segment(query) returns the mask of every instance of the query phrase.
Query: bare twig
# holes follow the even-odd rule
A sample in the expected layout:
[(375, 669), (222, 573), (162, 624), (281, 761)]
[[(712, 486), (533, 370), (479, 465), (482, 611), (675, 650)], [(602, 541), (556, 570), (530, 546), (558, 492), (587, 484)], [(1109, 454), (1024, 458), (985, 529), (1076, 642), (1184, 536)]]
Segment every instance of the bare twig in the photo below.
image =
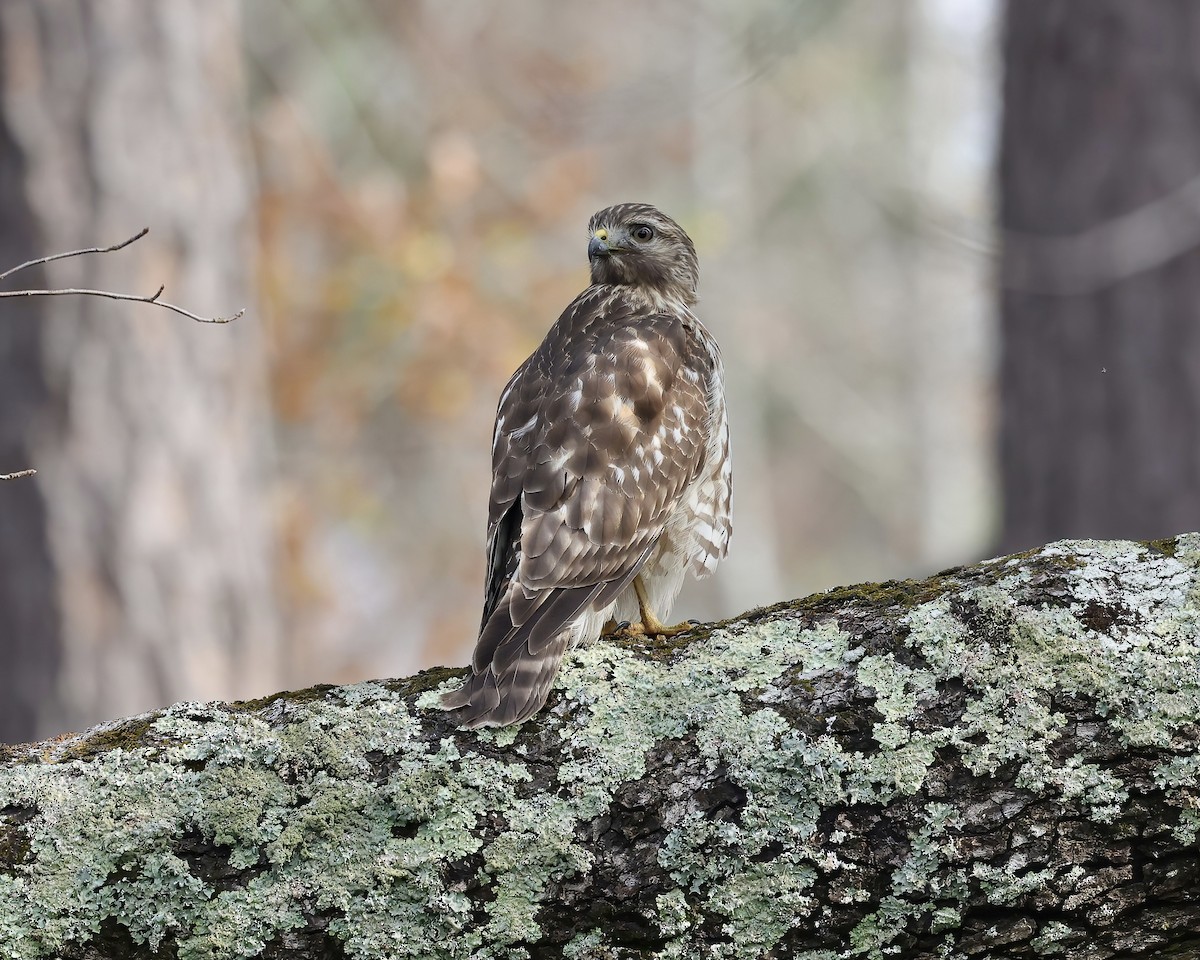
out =
[(165, 288), (161, 286), (152, 296), (143, 296), (91, 289), (75, 288), (49, 289), (10, 291), (0, 291), (0, 298), (17, 297), (83, 295), (100, 297), (125, 301), (153, 304), (201, 323), (225, 324), (244, 316), (245, 307), (228, 317), (203, 317), (178, 306), (158, 299)]
[[(198, 322), (220, 324), (228, 323), (244, 315), (245, 307), (228, 317), (204, 317), (178, 306), (159, 299), (165, 288), (161, 286), (151, 297), (100, 290), (80, 288), (37, 289), (10, 291), (0, 291), (0, 298), (50, 296), (93, 296), (123, 301), (153, 304)], [(135, 235), (119, 243), (106, 247), (96, 247), (55, 254), (22, 263), (0, 274), (0, 281), (23, 269), (61, 259), (89, 254), (114, 252), (123, 249), (146, 235), (150, 229), (146, 227)]]
[(145, 227), (135, 235), (119, 243), (104, 248), (96, 247), (55, 254), (22, 263), (0, 274), (0, 281), (21, 270), (56, 260), (89, 254), (115, 252), (133, 243), (146, 235), (149, 231), (149, 227)]
[(13, 473), (5, 474), (0, 474), (0, 481), (19, 479), (36, 475), (37, 471), (36, 469), (25, 469)]

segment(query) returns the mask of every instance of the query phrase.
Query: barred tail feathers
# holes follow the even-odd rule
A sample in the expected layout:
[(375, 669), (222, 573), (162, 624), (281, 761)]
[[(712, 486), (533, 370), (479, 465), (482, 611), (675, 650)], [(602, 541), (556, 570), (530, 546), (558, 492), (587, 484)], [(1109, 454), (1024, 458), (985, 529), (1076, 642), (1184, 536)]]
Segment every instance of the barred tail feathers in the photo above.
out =
[(656, 543), (652, 542), (644, 548), (634, 565), (618, 578), (586, 586), (543, 590), (530, 595), (515, 580), (511, 580), (480, 634), (473, 659), (473, 673), (459, 689), (445, 693), (441, 699), (442, 709), (458, 713), (456, 719), (463, 727), (502, 726), (522, 722), (535, 714), (545, 704), (571, 640), (572, 625), (589, 608), (600, 610), (612, 604), (642, 568)]
[(607, 584), (542, 591), (530, 598), (515, 582), (510, 584), (485, 626), (478, 641), (473, 666), (474, 672), (459, 689), (442, 695), (442, 708), (457, 712), (457, 721), (464, 727), (503, 726), (523, 721), (536, 713), (545, 703), (569, 644), (572, 624)]

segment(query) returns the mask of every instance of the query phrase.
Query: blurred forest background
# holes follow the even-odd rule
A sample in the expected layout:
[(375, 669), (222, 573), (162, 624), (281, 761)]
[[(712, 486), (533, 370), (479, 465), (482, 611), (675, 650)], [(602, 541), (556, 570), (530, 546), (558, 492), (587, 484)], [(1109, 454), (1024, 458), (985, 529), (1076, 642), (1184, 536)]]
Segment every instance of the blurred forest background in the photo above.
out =
[[(37, 477), (0, 484), (0, 739), (27, 739), (186, 699), (254, 697), (285, 687), (408, 674), (431, 664), (465, 662), (478, 626), (491, 423), (500, 387), (586, 280), (586, 221), (594, 209), (623, 200), (653, 201), (688, 227), (701, 254), (701, 314), (725, 349), (735, 460), (735, 541), (717, 579), (687, 588), (677, 612), (709, 619), (848, 582), (912, 576), (1064, 535), (1165, 535), (1196, 525), (1194, 496), (1176, 496), (1199, 462), (1187, 443), (1200, 377), (1181, 340), (1195, 311), (1171, 309), (1196, 282), (1200, 20), (1183, 0), (1121, 6), (1118, 0), (751, 0), (613, 0), (605, 4), (271, 0), (8, 0), (0, 6), (0, 270), (45, 253), (117, 242), (149, 224), (151, 235), (123, 252), (65, 261), (10, 277), (5, 288), (80, 285), (149, 293), (165, 282), (168, 299), (209, 315), (250, 307), (232, 326), (202, 326), (146, 306), (70, 298), (0, 300), (0, 473), (36, 466)], [(1135, 459), (1174, 507), (1144, 516), (1120, 513), (1139, 494), (1105, 474)], [(1163, 333), (1147, 348), (1140, 329), (1158, 316)], [(1171, 300), (1158, 269), (1183, 271)], [(1147, 428), (1169, 414), (1175, 434)]]

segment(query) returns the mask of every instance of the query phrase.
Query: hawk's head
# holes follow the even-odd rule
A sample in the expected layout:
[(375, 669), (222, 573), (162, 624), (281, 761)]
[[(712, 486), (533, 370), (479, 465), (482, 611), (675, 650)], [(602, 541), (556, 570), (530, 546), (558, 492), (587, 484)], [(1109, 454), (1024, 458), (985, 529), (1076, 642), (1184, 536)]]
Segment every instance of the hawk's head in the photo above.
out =
[(693, 304), (697, 301), (698, 261), (692, 241), (679, 225), (652, 205), (641, 203), (625, 203), (609, 207), (594, 214), (590, 221), (588, 251), (593, 283), (648, 286), (661, 296)]

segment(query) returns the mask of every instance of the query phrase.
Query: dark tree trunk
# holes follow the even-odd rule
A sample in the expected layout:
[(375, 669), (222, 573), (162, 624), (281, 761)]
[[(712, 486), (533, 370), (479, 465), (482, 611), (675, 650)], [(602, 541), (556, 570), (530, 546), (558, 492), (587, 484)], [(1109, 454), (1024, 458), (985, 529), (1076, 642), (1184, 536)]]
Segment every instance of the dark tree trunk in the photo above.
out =
[(1200, 534), (1155, 543), (1071, 542), (910, 582), (842, 588), (670, 640), (603, 642), (570, 656), (545, 712), (515, 730), (457, 731), (433, 705), (441, 681), (455, 682), (461, 671), (435, 670), (408, 680), (316, 688), (246, 704), (186, 704), (51, 743), (0, 750), (0, 930), (29, 957), (92, 958), (483, 958), (883, 958), (1194, 957), (1200, 949), (1200, 647)]
[[(28, 479), (5, 482), (0, 490), (0, 656), (6, 667), (0, 670), (0, 741), (30, 738), (39, 730), (39, 711), (54, 695), (54, 680), (61, 667), (61, 628), (50, 547), (48, 510), (41, 485)], [(49, 389), (36, 359), (40, 353), (39, 308), (35, 303), (9, 300), (0, 306), (0, 475), (16, 472), (31, 466), (30, 428), (50, 405)], [(0, 121), (0, 271), (32, 258), (28, 242), (37, 235), (33, 215), (26, 198), (24, 159), (12, 141), (7, 126)], [(23, 278), (32, 285), (41, 285), (43, 270), (26, 271)], [(6, 71), (4, 43), (0, 42), (0, 79)]]
[(1001, 372), (1004, 549), (1020, 549), (1063, 536), (1147, 538), (1200, 526), (1200, 127), (1200, 5), (1188, 0), (1008, 0), (1004, 36), (1004, 109), (1000, 151), (1000, 223), (1004, 248), (1001, 305), (1003, 356)]
[[(0, 739), (20, 739), (75, 728), (186, 697), (240, 696), (278, 686), (280, 678), (262, 468), (266, 435), (261, 334), (252, 317), (227, 327), (203, 326), (149, 307), (84, 298), (0, 301), (0, 474), (35, 466), (38, 477), (0, 484)], [(0, 270), (39, 255), (116, 242), (149, 225), (150, 237), (119, 253), (65, 261), (9, 278), (9, 289), (46, 285), (95, 287), (147, 294), (164, 282), (167, 299), (211, 315), (246, 306), (251, 292), (252, 211), (247, 158), (239, 123), (241, 86), (236, 6), (224, 1), (94, 3), (78, 0), (0, 2)]]

